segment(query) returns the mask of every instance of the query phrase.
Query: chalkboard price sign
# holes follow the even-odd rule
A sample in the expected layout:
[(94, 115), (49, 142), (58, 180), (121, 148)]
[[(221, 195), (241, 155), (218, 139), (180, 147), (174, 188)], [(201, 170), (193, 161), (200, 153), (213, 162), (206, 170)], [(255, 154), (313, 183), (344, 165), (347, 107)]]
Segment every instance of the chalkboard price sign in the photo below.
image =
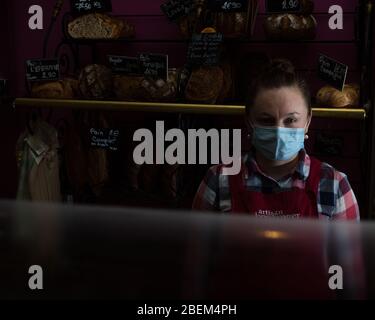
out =
[(348, 68), (348, 66), (337, 61), (320, 53), (318, 61), (318, 74), (321, 79), (331, 85), (337, 89), (342, 91), (345, 84)]
[(141, 64), (144, 76), (156, 79), (164, 79), (166, 82), (168, 78), (168, 55), (154, 54), (143, 53), (139, 55), (139, 60)]
[(300, 0), (266, 0), (266, 12), (269, 13), (273, 13), (300, 12), (301, 10), (301, 5), (299, 1)]
[(111, 12), (112, 10), (112, 5), (111, 0), (71, 0), (71, 11), (77, 14), (82, 14), (94, 12)]
[(323, 133), (318, 133), (316, 137), (316, 139), (314, 147), (314, 152), (319, 155), (322, 156), (342, 156), (342, 149), (344, 144), (344, 140), (343, 137), (339, 136), (335, 136), (331, 134)]
[(221, 44), (223, 40), (223, 35), (220, 33), (202, 33), (200, 34), (194, 34), (188, 51), (188, 62), (193, 65), (215, 65), (219, 63), (220, 57), (221, 48)]
[(192, 9), (193, 5), (193, 0), (171, 0), (161, 5), (160, 7), (162, 11), (167, 17), (169, 20), (174, 21), (180, 18), (189, 14)]
[(59, 63), (58, 59), (33, 59), (26, 61), (26, 77), (28, 81), (52, 81), (59, 80), (60, 76), (59, 71)]
[(247, 10), (249, 0), (209, 0), (208, 3), (208, 7), (211, 11), (216, 12), (243, 12)]
[(143, 69), (138, 58), (134, 57), (121, 56), (109, 55), (108, 58), (109, 63), (113, 72), (116, 73), (121, 73), (131, 75), (142, 75), (143, 73)]
[(106, 128), (91, 128), (89, 132), (90, 138), (90, 143), (91, 147), (104, 149), (113, 151), (117, 151), (118, 150), (120, 135), (120, 130), (116, 129)]

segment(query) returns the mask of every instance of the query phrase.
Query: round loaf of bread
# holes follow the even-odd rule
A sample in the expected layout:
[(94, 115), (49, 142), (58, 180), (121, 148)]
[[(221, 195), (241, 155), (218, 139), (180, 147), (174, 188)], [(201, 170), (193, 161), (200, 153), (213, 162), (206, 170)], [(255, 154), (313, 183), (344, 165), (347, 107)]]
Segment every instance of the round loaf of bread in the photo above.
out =
[(224, 74), (221, 68), (217, 66), (206, 66), (204, 67), (200, 67), (192, 71), (191, 75), (187, 84), (185, 92), (185, 96), (186, 100), (195, 103), (201, 103), (214, 104), (218, 98), (222, 89), (224, 81)]
[(359, 100), (359, 86), (355, 84), (349, 84), (345, 85), (343, 91), (338, 90), (330, 86), (325, 86), (321, 88), (318, 92), (316, 96), (317, 104), (323, 107), (329, 107), (342, 108), (350, 106), (358, 106)]

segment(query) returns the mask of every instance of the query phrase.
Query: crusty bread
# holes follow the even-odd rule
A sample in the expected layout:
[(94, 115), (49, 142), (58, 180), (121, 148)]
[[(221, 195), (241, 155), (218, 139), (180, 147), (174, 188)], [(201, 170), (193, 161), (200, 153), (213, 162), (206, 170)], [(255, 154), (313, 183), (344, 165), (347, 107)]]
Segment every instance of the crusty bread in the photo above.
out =
[(51, 99), (71, 99), (75, 97), (77, 91), (78, 81), (71, 78), (67, 78), (62, 80), (50, 82), (35, 83), (32, 87), (31, 91), (34, 98)]
[(121, 37), (129, 37), (134, 35), (134, 27), (130, 25), (126, 22), (122, 20), (113, 18), (101, 13), (91, 13), (79, 17), (75, 19), (68, 24), (68, 32), (71, 37), (77, 39), (117, 39)]
[(144, 96), (146, 101), (157, 102), (170, 102), (176, 100), (177, 88), (177, 69), (168, 69), (168, 80), (166, 81), (163, 79), (154, 79), (146, 78), (142, 80), (141, 85), (144, 90)]
[(195, 103), (203, 103), (214, 104), (217, 100), (223, 87), (224, 81), (224, 75), (223, 71), (220, 67), (216, 66), (208, 66), (204, 67), (200, 67), (194, 70), (193, 71), (189, 79), (185, 92), (185, 98), (189, 101)]
[(130, 101), (139, 101), (162, 102), (168, 102), (176, 100), (177, 88), (177, 70), (173, 69), (169, 69), (168, 76), (168, 81), (161, 79), (151, 79), (140, 76), (116, 75), (113, 79), (114, 91), (117, 98), (121, 100)]
[(307, 40), (315, 38), (317, 24), (315, 19), (312, 15), (306, 16), (292, 14), (286, 13), (288, 14), (284, 14), (272, 15), (267, 17), (264, 23), (264, 29), (267, 37), (271, 39), (280, 40)]
[(330, 86), (325, 86), (321, 88), (318, 92), (316, 96), (317, 103), (321, 106), (340, 108), (351, 106), (357, 106), (359, 102), (359, 86), (355, 84), (349, 84), (345, 85), (343, 91), (340, 91)]

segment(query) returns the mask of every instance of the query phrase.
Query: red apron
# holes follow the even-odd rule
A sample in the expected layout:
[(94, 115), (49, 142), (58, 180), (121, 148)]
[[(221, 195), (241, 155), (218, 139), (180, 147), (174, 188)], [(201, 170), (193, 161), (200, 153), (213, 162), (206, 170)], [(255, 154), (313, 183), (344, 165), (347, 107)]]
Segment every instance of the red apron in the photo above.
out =
[(317, 195), (321, 169), (321, 162), (313, 157), (310, 157), (311, 162), (309, 175), (305, 183), (305, 189), (294, 187), (285, 191), (274, 193), (266, 193), (255, 191), (246, 190), (245, 183), (245, 171), (243, 165), (240, 174), (229, 176), (229, 188), (230, 186), (232, 212), (239, 213), (249, 213), (254, 215), (263, 217), (268, 216), (273, 217), (277, 216), (295, 218), (318, 218), (317, 203)]
[[(277, 241), (259, 238), (267, 252), (255, 251), (255, 256), (241, 256), (244, 267), (237, 267), (236, 272), (243, 274), (245, 278), (243, 282), (249, 284), (240, 290), (247, 290), (252, 294), (256, 294), (259, 299), (271, 297), (279, 299), (309, 299), (313, 298), (330, 299), (335, 298), (335, 292), (328, 288), (328, 267), (324, 262), (326, 254), (325, 250), (326, 240), (321, 238), (293, 245), (282, 240)], [(309, 176), (305, 182), (305, 188), (294, 188), (277, 193), (267, 193), (246, 190), (244, 182), (246, 170), (244, 164), (239, 175), (228, 176), (232, 202), (232, 212), (241, 213), (248, 213), (259, 216), (302, 218), (318, 218), (317, 203), (317, 195), (321, 169), (321, 161), (310, 157), (311, 163)], [(246, 269), (251, 270), (247, 274)]]

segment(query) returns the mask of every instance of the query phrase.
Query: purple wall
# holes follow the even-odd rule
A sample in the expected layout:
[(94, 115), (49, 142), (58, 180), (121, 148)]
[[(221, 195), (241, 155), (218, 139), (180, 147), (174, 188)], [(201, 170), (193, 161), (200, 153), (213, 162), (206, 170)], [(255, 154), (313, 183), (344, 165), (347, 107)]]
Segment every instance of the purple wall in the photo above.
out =
[[(355, 43), (323, 43), (318, 41), (354, 40), (354, 17), (355, 7), (358, 1), (352, 0), (320, 0), (315, 2), (315, 16), (318, 22), (318, 32), (317, 41), (313, 43), (287, 44), (252, 43), (233, 46), (233, 50), (265, 51), (272, 56), (286, 57), (292, 60), (298, 68), (304, 71), (309, 81), (314, 95), (318, 88), (324, 84), (318, 79), (315, 71), (316, 67), (317, 54), (321, 52), (330, 56), (350, 66), (348, 81), (359, 81), (359, 73), (357, 63), (357, 53)], [(186, 55), (186, 45), (182, 43), (168, 43), (148, 42), (147, 40), (176, 40), (180, 39), (177, 26), (169, 22), (162, 14), (160, 10), (160, 4), (165, 0), (112, 0), (114, 13), (120, 15), (126, 15), (128, 20), (136, 26), (137, 40), (146, 40), (142, 42), (117, 44), (112, 46), (98, 46), (98, 57), (103, 60), (106, 53), (135, 55), (141, 51), (149, 51), (169, 54), (171, 66), (178, 66), (183, 63)], [(1, 10), (1, 17), (0, 21), (5, 27), (0, 28), (1, 43), (6, 45), (0, 50), (2, 55), (0, 72), (8, 73), (10, 68), (10, 77), (12, 93), (16, 96), (25, 96), (24, 77), (24, 63), (26, 59), (42, 57), (42, 42), (45, 31), (31, 31), (28, 27), (28, 7), (35, 4), (41, 5), (44, 9), (45, 27), (46, 29), (54, 2), (50, 0), (2, 0), (3, 5), (9, 12), (10, 23), (6, 26), (4, 16), (5, 11)], [(325, 159), (347, 174), (356, 192), (360, 197), (362, 180), (359, 171), (360, 167), (359, 150), (359, 135), (360, 121), (328, 119), (314, 119), (312, 127), (312, 137), (309, 143), (309, 149), (313, 150), (314, 140), (314, 133), (323, 131), (334, 132), (345, 140), (344, 157)], [(14, 157), (14, 143), (19, 131), (23, 125), (23, 111), (5, 111), (1, 110), (2, 125), (0, 130), (6, 132), (10, 136), (9, 143), (6, 147), (7, 161), (12, 170), (2, 172), (0, 176), (4, 177), (0, 191), (0, 196), (10, 196), (14, 193), (15, 185)], [(328, 25), (328, 7), (339, 3), (343, 8), (345, 13), (344, 20), (344, 30), (329, 30)], [(259, 40), (264, 39), (262, 24), (265, 17), (264, 10), (264, 0), (260, 0), (260, 12), (256, 26), (254, 39)], [(61, 14), (49, 46), (51, 56), (62, 35), (61, 30)], [(82, 60), (89, 62), (90, 57), (89, 51), (83, 49)], [(65, 0), (62, 13), (69, 11), (69, 1)], [(8, 25), (9, 32), (4, 31)], [(8, 33), (11, 39), (6, 39)], [(9, 64), (3, 62), (10, 60)]]

